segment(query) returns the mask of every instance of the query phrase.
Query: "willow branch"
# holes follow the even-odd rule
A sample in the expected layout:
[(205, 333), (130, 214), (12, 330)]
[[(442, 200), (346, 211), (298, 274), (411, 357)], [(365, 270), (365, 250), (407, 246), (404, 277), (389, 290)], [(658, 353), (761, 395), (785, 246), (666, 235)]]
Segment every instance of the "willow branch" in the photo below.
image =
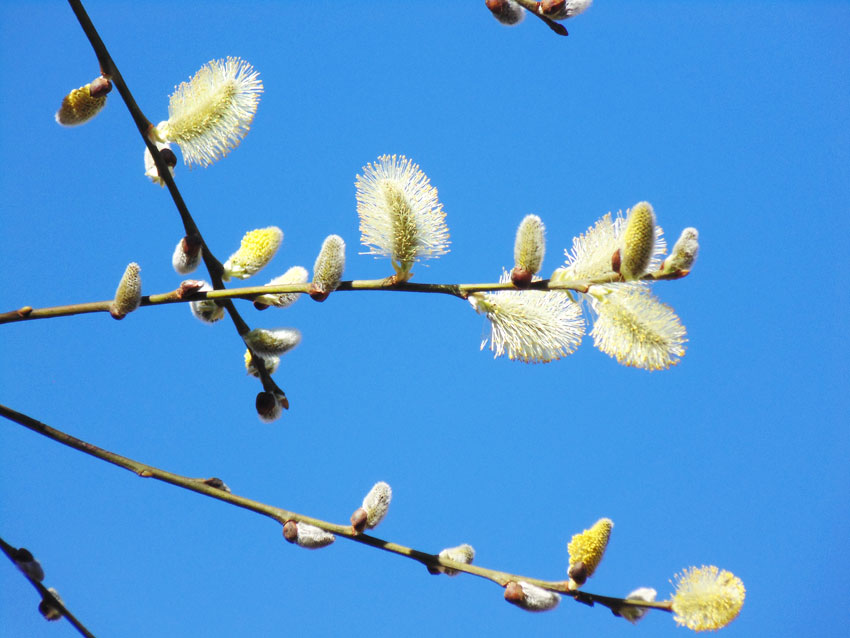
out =
[(652, 602), (622, 599), (569, 589), (568, 581), (550, 581), (453, 561), (433, 554), (357, 532), (349, 525), (341, 525), (300, 514), (233, 494), (220, 479), (191, 478), (168, 472), (117, 454), (76, 438), (5, 406), (0, 404), (0, 416), (71, 448), (130, 471), (144, 478), (151, 478), (240, 507), (272, 519), (282, 525), (291, 520), (312, 525), (352, 541), (412, 559), (432, 569), (443, 567), (481, 577), (504, 587), (511, 582), (523, 581), (571, 597), (577, 601), (590, 605), (600, 604), (614, 611), (630, 606), (672, 611), (671, 601)]
[[(196, 237), (200, 241), (203, 260), (211, 278), (214, 289), (223, 289), (224, 285), (222, 280), (223, 266), (210, 250), (205, 241), (201, 232), (188, 209), (165, 161), (153, 140), (153, 126), (138, 105), (118, 68), (88, 15), (80, 0), (68, 0), (70, 6), (89, 41), (99, 62), (102, 74), (111, 80), (121, 96), (137, 128), (153, 158), (159, 175), (164, 181), (181, 217), (186, 236)], [(226, 300), (222, 303), (240, 336), (243, 336), (251, 330), (231, 301)], [(254, 357), (255, 365), (265, 391), (276, 391), (283, 395), (282, 391), (271, 377), (260, 357)], [(89, 312), (100, 310), (85, 310)], [(285, 401), (284, 406), (289, 407)]]
[[(66, 618), (77, 630), (80, 634), (89, 638), (94, 638), (93, 634), (81, 623), (53, 593), (40, 582), (32, 577), (27, 571), (20, 569), (21, 573), (40, 594), (43, 600), (52, 607), (60, 611), (62, 616)], [(16, 548), (0, 538), (0, 549), (17, 567), (18, 563), (15, 557)]]
[[(510, 282), (453, 284), (396, 282), (391, 278), (387, 279), (342, 281), (336, 291), (340, 292), (363, 291), (379, 291), (445, 294), (463, 299), (476, 292), (519, 290)], [(208, 299), (219, 301), (224, 305), (232, 299), (252, 300), (263, 295), (290, 293), (310, 293), (310, 282), (303, 284), (292, 284), (222, 289), (185, 295), (181, 289), (142, 297), (141, 307), (198, 301)], [(30, 306), (24, 306), (15, 310), (0, 313), (0, 324), (39, 319), (52, 318), (98, 312), (108, 312), (112, 299), (103, 301), (82, 303), (34, 309)], [(553, 282), (549, 279), (532, 282), (526, 290), (549, 291), (559, 290), (586, 293), (591, 286), (622, 281), (618, 274), (612, 273), (595, 279)], [(688, 273), (683, 271), (667, 275), (658, 270), (641, 278), (646, 281), (681, 278)], [(237, 329), (242, 336), (249, 331), (247, 324), (238, 317)]]

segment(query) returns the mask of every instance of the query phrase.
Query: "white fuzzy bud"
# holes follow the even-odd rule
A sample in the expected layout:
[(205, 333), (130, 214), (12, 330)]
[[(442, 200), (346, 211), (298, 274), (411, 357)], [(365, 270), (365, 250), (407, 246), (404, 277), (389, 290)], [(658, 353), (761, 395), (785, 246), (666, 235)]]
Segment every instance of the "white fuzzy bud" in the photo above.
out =
[(392, 496), (392, 491), (390, 486), (385, 482), (377, 482), (364, 498), (362, 504), (362, 508), (366, 514), (365, 527), (369, 529), (375, 528), (384, 518), (388, 511)]
[(192, 238), (186, 236), (181, 239), (176, 246), (172, 258), (172, 264), (175, 271), (180, 274), (188, 274), (197, 269), (202, 259), (202, 245), (198, 237)]
[(689, 272), (693, 266), (697, 257), (699, 249), (698, 236), (698, 232), (696, 228), (689, 227), (684, 229), (675, 244), (671, 252), (662, 265), (662, 271), (666, 274), (677, 272)]
[(337, 235), (330, 235), (324, 240), (319, 254), (315, 262), (313, 272), (313, 278), (310, 296), (317, 301), (324, 301), (330, 293), (338, 287), (341, 280), (345, 265), (345, 244), (342, 238)]
[[(225, 309), (213, 300), (207, 299), (190, 302), (189, 306), (194, 316), (204, 323), (215, 323), (224, 317)], [(203, 282), (203, 285), (196, 291), (201, 292), (207, 292), (213, 290), (212, 286), (207, 282)]]
[[(254, 304), (259, 310), (268, 306), (274, 306), (280, 308), (284, 308), (293, 304), (301, 294), (293, 292), (294, 293), (282, 293), (268, 294), (259, 296), (254, 299)], [(300, 266), (293, 266), (287, 270), (284, 274), (271, 280), (267, 285), (270, 286), (275, 286), (291, 284), (303, 284), (307, 282), (309, 278), (309, 274), (307, 270)]]
[(560, 603), (560, 595), (556, 593), (531, 584), (523, 581), (517, 582), (510, 582), (505, 589), (504, 597), (506, 601), (528, 611), (536, 612), (552, 610)]
[[(475, 556), (475, 550), (470, 544), (463, 544), (458, 546), (444, 549), (439, 552), (439, 557), (445, 559), (464, 564), (471, 564)], [(439, 566), (437, 570), (449, 576), (456, 576), (461, 572), (447, 567)]]
[(318, 527), (301, 522), (290, 520), (284, 526), (283, 534), (285, 539), (307, 549), (317, 549), (325, 547), (331, 544), (335, 541), (335, 536), (331, 533)]
[[(618, 610), (620, 615), (631, 623), (635, 624), (644, 617), (649, 608), (624, 605)], [(657, 592), (654, 588), (642, 587), (633, 591), (626, 596), (625, 600), (635, 600), (648, 602), (652, 602), (656, 600)]]
[(243, 338), (247, 346), (253, 351), (262, 356), (269, 357), (282, 355), (297, 346), (301, 340), (301, 334), (297, 329), (291, 328), (281, 328), (273, 330), (261, 329), (257, 328), (246, 334)]

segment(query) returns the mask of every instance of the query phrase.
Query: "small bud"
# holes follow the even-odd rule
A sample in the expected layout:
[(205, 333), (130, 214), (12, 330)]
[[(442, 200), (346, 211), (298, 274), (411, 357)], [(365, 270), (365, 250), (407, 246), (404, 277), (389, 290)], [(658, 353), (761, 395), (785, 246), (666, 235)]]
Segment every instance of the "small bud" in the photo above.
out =
[[(259, 372), (254, 363), (253, 358), (249, 349), (246, 349), (244, 357), (246, 370), (248, 374), (255, 377), (260, 377)], [(267, 356), (257, 355), (262, 357), (266, 370), (269, 374), (273, 374), (279, 366), (280, 361), (280, 357), (276, 356)]]
[(274, 421), (280, 417), (283, 409), (288, 409), (289, 406), (288, 401), (283, 393), (278, 391), (272, 392), (264, 391), (257, 394), (255, 405), (258, 415), (261, 421), (265, 423), (269, 423)]
[(283, 536), (288, 542), (296, 544), (307, 549), (317, 549), (325, 547), (331, 544), (335, 541), (335, 536), (331, 533), (318, 527), (301, 522), (290, 520), (284, 525), (283, 532)]
[(668, 274), (679, 272), (686, 274), (690, 271), (694, 264), (699, 251), (698, 232), (696, 228), (689, 227), (684, 229), (675, 244), (670, 255), (666, 258), (661, 267), (664, 274)]
[(544, 16), (552, 20), (558, 21), (573, 17), (582, 13), (592, 4), (592, 0), (542, 0), (539, 4), (539, 12)]
[(196, 270), (202, 259), (201, 255), (202, 245), (200, 237), (196, 235), (184, 236), (178, 243), (173, 254), (172, 260), (172, 264), (176, 272), (180, 274), (188, 274)]
[[(161, 177), (149, 148), (145, 146), (144, 157), (145, 175), (154, 183), (164, 187), (166, 183)], [(177, 160), (175, 155), (168, 143), (154, 140), (155, 144), (167, 166), (172, 177), (174, 177)]]
[[(463, 544), (456, 547), (446, 548), (439, 552), (439, 557), (445, 559), (464, 564), (470, 564), (474, 561), (475, 552), (474, 548), (468, 544)], [(438, 573), (444, 573), (449, 576), (456, 576), (460, 573), (459, 571), (448, 567), (439, 566), (436, 568)]]
[[(48, 597), (44, 597), (38, 606), (38, 610), (46, 620), (51, 621), (59, 620), (62, 616), (62, 611), (56, 606), (54, 601), (49, 599)], [(54, 588), (48, 588), (48, 591), (58, 602), (64, 606), (64, 602), (57, 592)]]
[(91, 83), (72, 91), (64, 97), (61, 105), (55, 116), (56, 121), (63, 126), (75, 126), (83, 124), (97, 115), (106, 103), (106, 95), (111, 89), (111, 84), (107, 79), (100, 77)]
[(522, 221), (518, 228), (515, 240), (514, 253), (515, 265), (511, 277), (515, 285), (519, 288), (527, 288), (530, 284), (534, 275), (538, 273), (541, 267), (545, 253), (545, 228), (541, 219), (535, 215), (527, 215)]
[(266, 228), (253, 230), (243, 236), (239, 250), (230, 256), (223, 266), (224, 270), (222, 277), (223, 281), (228, 281), (232, 278), (245, 279), (255, 274), (269, 263), (276, 253), (282, 242), (284, 235), (278, 227), (272, 226)]
[[(362, 531), (363, 528), (371, 529), (376, 527), (384, 518), (387, 514), (392, 496), (392, 491), (389, 485), (385, 482), (377, 482), (364, 498), (361, 508), (352, 515), (352, 526), (358, 531)], [(365, 521), (362, 521), (363, 515), (365, 513)], [(360, 513), (362, 509), (363, 514)]]
[(44, 580), (44, 571), (38, 560), (36, 560), (30, 551), (25, 548), (20, 548), (12, 552), (12, 557), (19, 569), (27, 575), (32, 580), (40, 582)]
[(296, 347), (301, 342), (301, 334), (296, 328), (281, 328), (273, 330), (261, 329), (257, 328), (244, 335), (243, 339), (248, 347), (257, 354), (263, 356), (280, 356)]
[(352, 527), (356, 532), (361, 533), (365, 529), (368, 516), (365, 510), (361, 507), (354, 511), (350, 518), (350, 520)]
[(602, 518), (589, 529), (585, 529), (582, 533), (574, 535), (568, 545), (570, 585), (571, 589), (577, 589), (584, 583), (579, 580), (583, 577), (587, 578), (591, 577), (601, 561), (608, 543), (613, 526), (613, 522), (607, 518)]
[(504, 596), (506, 601), (528, 611), (536, 612), (552, 610), (560, 603), (560, 595), (556, 593), (528, 583), (523, 581), (516, 582), (512, 581), (506, 586)]
[(141, 287), (140, 268), (137, 263), (130, 263), (125, 270), (117, 288), (113, 302), (110, 306), (109, 311), (113, 318), (120, 320), (139, 307), (141, 299)]
[[(190, 302), (190, 308), (195, 317), (206, 323), (215, 323), (224, 317), (225, 309), (213, 300), (208, 299)], [(206, 292), (214, 290), (208, 282), (203, 281), (201, 287), (197, 289), (197, 292)]]
[(525, 15), (525, 10), (513, 0), (486, 0), (485, 4), (495, 18), (501, 23), (510, 26), (515, 25), (522, 21)]
[(204, 479), (203, 483), (215, 489), (218, 489), (231, 494), (231, 490), (223, 480), (217, 477), (210, 477), (212, 478)]
[[(643, 618), (649, 609), (644, 607), (640, 607), (625, 605), (618, 609), (619, 615), (634, 624)], [(626, 596), (625, 600), (635, 600), (648, 602), (652, 602), (656, 600), (657, 592), (652, 588), (642, 587), (633, 591)]]
[[(280, 308), (284, 308), (293, 304), (299, 297), (301, 293), (279, 293), (262, 295), (254, 299), (254, 306), (258, 309), (264, 309), (269, 306), (274, 306)], [(270, 286), (275, 286), (291, 284), (305, 284), (309, 278), (309, 274), (307, 270), (300, 266), (293, 266), (287, 270), (284, 274), (271, 280), (267, 285)]]
[(324, 240), (319, 254), (314, 265), (312, 286), (309, 294), (315, 301), (323, 301), (339, 286), (345, 266), (345, 244), (342, 238), (337, 235), (330, 235)]
[(640, 202), (633, 207), (629, 213), (625, 227), (620, 255), (620, 274), (627, 280), (639, 279), (645, 272), (650, 263), (655, 245), (656, 232), (655, 227), (655, 216), (652, 206), (647, 202)]

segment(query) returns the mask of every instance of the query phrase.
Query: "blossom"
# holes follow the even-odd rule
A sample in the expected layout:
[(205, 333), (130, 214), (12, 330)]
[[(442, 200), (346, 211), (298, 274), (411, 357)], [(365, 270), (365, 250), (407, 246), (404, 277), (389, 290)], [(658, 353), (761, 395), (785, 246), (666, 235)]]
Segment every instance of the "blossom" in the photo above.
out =
[(608, 518), (601, 518), (592, 527), (579, 534), (574, 535), (568, 545), (569, 561), (569, 570), (572, 588), (576, 588), (584, 583), (586, 579), (592, 576), (602, 559), (608, 543), (613, 526), (613, 522)]
[(619, 255), (619, 272), (627, 280), (639, 279), (647, 270), (655, 248), (655, 236), (656, 222), (654, 210), (648, 202), (640, 202), (630, 209), (623, 233), (622, 244)]
[[(279, 366), (281, 357), (272, 355), (268, 356), (259, 355), (262, 359), (266, 370), (269, 374), (273, 374)], [(255, 377), (259, 377), (259, 372), (255, 365), (250, 349), (246, 349), (244, 356), (246, 370), (248, 374)]]
[(632, 283), (592, 286), (589, 290), (592, 310), (598, 315), (591, 332), (595, 346), (624, 365), (650, 370), (661, 370), (676, 364), (684, 352), (684, 344), (686, 340), (686, 330), (673, 310), (661, 302), (649, 292), (645, 284)]
[(87, 122), (97, 115), (105, 105), (107, 94), (111, 91), (112, 85), (110, 81), (103, 77), (99, 77), (90, 83), (72, 91), (64, 97), (61, 105), (55, 116), (56, 122), (64, 126), (76, 126)]
[(301, 334), (296, 328), (282, 328), (271, 330), (256, 328), (245, 334), (243, 338), (246, 344), (251, 350), (259, 355), (266, 357), (278, 357), (283, 354), (296, 347), (301, 342)]
[(313, 279), (311, 283), (311, 297), (318, 301), (324, 301), (331, 292), (335, 290), (340, 284), (345, 265), (345, 242), (339, 235), (330, 235), (324, 241), (314, 264), (313, 273)]
[(251, 230), (242, 237), (240, 248), (230, 256), (223, 266), (224, 270), (222, 277), (223, 281), (228, 281), (233, 277), (240, 279), (245, 279), (255, 274), (269, 263), (276, 253), (283, 239), (283, 232), (277, 226), (271, 226), (266, 228)]
[[(197, 301), (193, 301), (189, 304), (192, 314), (201, 321), (207, 323), (215, 323), (224, 317), (225, 309), (214, 300), (210, 299), (204, 299)], [(208, 282), (204, 281), (197, 292), (208, 292), (214, 290)]]
[(130, 263), (126, 268), (117, 288), (113, 302), (110, 304), (109, 311), (113, 318), (118, 319), (123, 319), (126, 315), (135, 310), (139, 307), (141, 300), (141, 289), (140, 266), (136, 263)]
[(678, 272), (688, 273), (694, 265), (699, 249), (698, 236), (698, 232), (696, 228), (690, 227), (684, 229), (675, 244), (670, 254), (665, 260), (661, 266), (661, 270), (666, 274)]
[(418, 260), (437, 257), (448, 252), (449, 234), (442, 205), (438, 200), (437, 192), (419, 166), (404, 156), (382, 155), (374, 165), (370, 163), (363, 168), (363, 175), (358, 175), (355, 183), (358, 214), (360, 218), (361, 242), (371, 249), (365, 253), (390, 257), (400, 280), (408, 280), (413, 263)]
[[(553, 283), (564, 280), (586, 280), (599, 278), (613, 273), (612, 257), (620, 247), (626, 225), (626, 221), (620, 212), (614, 217), (608, 212), (583, 234), (573, 239), (572, 251), (564, 250), (567, 260), (566, 267), (556, 270), (552, 277)], [(658, 269), (662, 256), (666, 250), (666, 242), (661, 228), (656, 225), (653, 245), (649, 261), (646, 267), (646, 271)]]
[(169, 119), (157, 125), (157, 132), (163, 140), (175, 142), (181, 147), (185, 164), (206, 166), (223, 157), (239, 144), (248, 132), (258, 105), (263, 86), (258, 74), (249, 63), (236, 56), (207, 62), (188, 82), (181, 83), (170, 97), (169, 108)]
[(392, 491), (390, 485), (382, 481), (374, 485), (364, 498), (361, 507), (356, 510), (352, 515), (351, 520), (353, 528), (360, 533), (365, 529), (371, 529), (377, 526), (386, 516), (392, 497)]
[[(439, 557), (445, 559), (464, 564), (470, 564), (474, 561), (475, 552), (474, 548), (468, 544), (463, 544), (458, 546), (444, 549), (439, 552)], [(453, 569), (446, 567), (440, 566), (435, 570), (439, 573), (444, 573), (449, 576), (456, 576), (460, 573), (457, 569)]]
[[(478, 314), (485, 314), (490, 323), (491, 329), (489, 337), (491, 351), (495, 353), (494, 358), (506, 354), (510, 360), (516, 359), (528, 363), (548, 362), (559, 359), (572, 353), (580, 343), (585, 328), (580, 306), (571, 300), (565, 291), (525, 291), (508, 290), (491, 293), (472, 293), (467, 299)], [(499, 281), (507, 282), (510, 276), (505, 271)], [(481, 350), (487, 345), (488, 337), (481, 342)]]
[(316, 526), (301, 522), (290, 520), (285, 523), (283, 530), (283, 535), (286, 540), (308, 549), (317, 549), (325, 547), (331, 544), (335, 541), (335, 536), (331, 533)]
[(676, 576), (676, 590), (672, 598), (672, 607), (677, 624), (686, 626), (695, 631), (715, 630), (724, 627), (737, 617), (743, 605), (746, 591), (741, 579), (726, 570), (720, 570), (714, 566), (702, 566), (701, 568), (691, 567)]
[(540, 270), (545, 253), (545, 228), (541, 219), (535, 215), (527, 215), (520, 224), (517, 230), (514, 249), (514, 268), (512, 272), (512, 280), (517, 287), (527, 287), (532, 280), (533, 275), (537, 274)]
[[(280, 308), (285, 308), (296, 302), (301, 293), (293, 292), (291, 293), (281, 293), (267, 294), (259, 296), (254, 299), (254, 305), (260, 309), (264, 308), (271, 305)], [(275, 286), (291, 284), (303, 284), (307, 282), (309, 275), (306, 269), (300, 266), (293, 266), (282, 275), (271, 280), (267, 285), (270, 286)]]
[(512, 581), (506, 586), (504, 597), (506, 601), (528, 611), (536, 612), (552, 610), (560, 603), (560, 595), (556, 593), (531, 584), (524, 581)]
[[(635, 624), (644, 617), (649, 608), (628, 605), (624, 605), (618, 609), (619, 615), (633, 624)], [(624, 600), (630, 600), (652, 602), (656, 600), (657, 592), (654, 588), (642, 587), (629, 593)]]

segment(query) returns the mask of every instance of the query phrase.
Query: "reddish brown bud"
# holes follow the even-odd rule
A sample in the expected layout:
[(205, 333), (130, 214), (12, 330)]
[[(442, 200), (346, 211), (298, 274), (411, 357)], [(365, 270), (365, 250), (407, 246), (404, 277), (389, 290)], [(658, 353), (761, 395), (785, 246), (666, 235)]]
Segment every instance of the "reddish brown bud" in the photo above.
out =
[(230, 493), (231, 491), (229, 487), (223, 481), (223, 480), (217, 477), (210, 477), (212, 478), (204, 479), (203, 483), (213, 488), (221, 490)]
[(368, 516), (366, 510), (361, 507), (354, 511), (351, 517), (351, 525), (355, 532), (361, 533), (365, 528), (367, 522)]
[(296, 521), (290, 520), (285, 523), (283, 527), (283, 535), (286, 540), (291, 543), (295, 543), (298, 533), (297, 525)]
[(615, 273), (620, 273), (621, 265), (621, 255), (619, 247), (613, 254), (611, 259), (612, 269)]
[(541, 14), (552, 20), (560, 20), (568, 17), (567, 4), (566, 0), (542, 0), (539, 4), (539, 10)]
[(515, 266), (511, 273), (511, 280), (516, 287), (522, 289), (527, 289), (533, 281), (533, 273), (527, 270)]
[(158, 150), (161, 156), (164, 161), (169, 168), (174, 168), (177, 163), (177, 159), (175, 153), (169, 148), (165, 147)]
[(177, 297), (181, 299), (188, 297), (198, 291), (204, 286), (205, 282), (200, 280), (184, 280), (180, 285), (176, 292)]
[(586, 581), (588, 576), (587, 572), (587, 568), (584, 562), (578, 561), (568, 569), (568, 575), (578, 586), (583, 585)]
[(312, 284), (308, 291), (309, 296), (315, 301), (320, 302), (324, 302), (328, 297), (331, 291), (325, 291), (320, 289)]
[(520, 585), (516, 582), (512, 581), (505, 587), (504, 599), (515, 604), (524, 601), (525, 595)]
[(16, 312), (17, 315), (21, 317), (25, 317), (32, 313), (33, 309), (31, 306), (26, 306), (19, 308)]
[(109, 93), (112, 89), (112, 84), (110, 80), (101, 76), (92, 81), (89, 85), (89, 93), (92, 98), (98, 98), (103, 97)]

